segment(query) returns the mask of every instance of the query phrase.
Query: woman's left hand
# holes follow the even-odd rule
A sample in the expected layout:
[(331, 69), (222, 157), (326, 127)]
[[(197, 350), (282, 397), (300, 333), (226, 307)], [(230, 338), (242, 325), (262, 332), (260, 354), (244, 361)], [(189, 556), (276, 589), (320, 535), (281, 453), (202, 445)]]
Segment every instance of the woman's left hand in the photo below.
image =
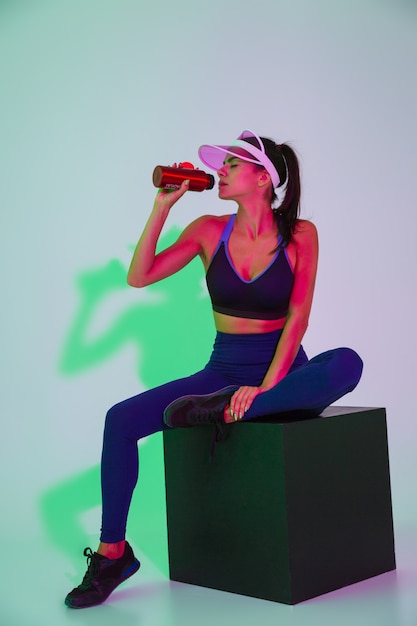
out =
[(256, 397), (258, 395), (264, 391), (260, 387), (248, 386), (242, 386), (235, 392), (230, 401), (229, 408), (225, 417), (225, 423), (231, 423), (241, 420), (246, 412), (251, 406), (253, 401)]

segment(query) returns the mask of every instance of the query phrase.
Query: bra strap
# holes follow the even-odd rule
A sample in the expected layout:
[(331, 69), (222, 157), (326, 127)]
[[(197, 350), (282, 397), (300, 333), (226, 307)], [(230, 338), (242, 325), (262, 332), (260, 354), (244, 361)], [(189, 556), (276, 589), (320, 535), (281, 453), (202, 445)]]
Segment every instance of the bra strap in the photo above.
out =
[(234, 215), (231, 215), (222, 233), (220, 240), (220, 242), (224, 242), (228, 241), (229, 238), (233, 228), (236, 217), (236, 214), (232, 214)]

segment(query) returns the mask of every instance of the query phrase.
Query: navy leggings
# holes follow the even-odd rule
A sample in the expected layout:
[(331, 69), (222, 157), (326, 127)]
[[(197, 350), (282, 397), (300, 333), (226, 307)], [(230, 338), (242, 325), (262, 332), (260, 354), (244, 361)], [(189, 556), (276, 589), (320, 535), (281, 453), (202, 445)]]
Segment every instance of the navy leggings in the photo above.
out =
[[(163, 413), (168, 404), (184, 395), (212, 393), (226, 386), (260, 385), (274, 353), (282, 330), (263, 334), (236, 335), (218, 332), (210, 360), (204, 369), (188, 377), (179, 379), (142, 393), (117, 404), (108, 411), (105, 424), (101, 471), (103, 508), (101, 541), (109, 543), (121, 541), (125, 536), (127, 517), (133, 491), (137, 482), (139, 465), (137, 441), (141, 438), (166, 429), (163, 419)], [(325, 408), (355, 388), (360, 379), (363, 365), (359, 356), (350, 348), (338, 348), (321, 354), (309, 360), (301, 347), (290, 371), (274, 388), (257, 396), (243, 419), (248, 420), (265, 415), (296, 410), (306, 410), (318, 415)]]

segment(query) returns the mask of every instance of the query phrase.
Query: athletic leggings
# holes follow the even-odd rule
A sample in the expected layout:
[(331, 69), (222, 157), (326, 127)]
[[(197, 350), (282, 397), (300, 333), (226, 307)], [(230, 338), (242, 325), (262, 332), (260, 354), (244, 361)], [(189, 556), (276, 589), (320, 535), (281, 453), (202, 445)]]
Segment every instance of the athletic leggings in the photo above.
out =
[[(168, 404), (183, 395), (208, 394), (227, 386), (260, 385), (271, 361), (282, 330), (261, 334), (245, 334), (241, 335), (217, 333), (211, 357), (204, 369), (188, 377), (179, 379), (142, 393), (117, 404), (108, 411), (105, 424), (101, 471), (103, 507), (101, 541), (109, 543), (124, 540), (129, 507), (133, 491), (137, 481), (139, 464), (137, 440), (168, 428), (163, 421), (163, 413)], [(275, 387), (257, 396), (243, 419), (248, 420), (265, 415), (296, 410), (305, 410), (318, 415), (328, 406), (355, 388), (360, 379), (363, 365), (359, 356), (350, 348), (339, 348), (328, 351), (309, 360), (301, 346), (289, 373)]]

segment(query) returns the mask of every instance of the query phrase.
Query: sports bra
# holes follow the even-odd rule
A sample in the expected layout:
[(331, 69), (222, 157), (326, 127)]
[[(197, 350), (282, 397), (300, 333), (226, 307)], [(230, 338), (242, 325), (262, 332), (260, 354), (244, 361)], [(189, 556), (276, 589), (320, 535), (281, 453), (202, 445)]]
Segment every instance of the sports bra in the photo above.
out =
[(228, 221), (224, 229), (207, 271), (206, 280), (214, 311), (227, 315), (245, 318), (267, 320), (279, 319), (287, 315), (289, 303), (294, 281), (294, 275), (285, 249), (279, 248), (270, 263), (261, 273), (251, 280), (245, 280), (239, 275), (234, 267), (228, 251), (228, 241), (237, 215), (232, 215)]

